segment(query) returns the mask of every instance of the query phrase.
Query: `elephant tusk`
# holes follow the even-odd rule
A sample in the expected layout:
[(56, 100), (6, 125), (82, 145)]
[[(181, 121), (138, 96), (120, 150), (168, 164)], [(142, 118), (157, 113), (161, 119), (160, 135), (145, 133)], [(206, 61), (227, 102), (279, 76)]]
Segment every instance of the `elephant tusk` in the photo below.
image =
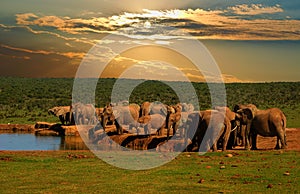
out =
[(238, 126), (236, 126), (230, 131), (232, 132), (236, 130)]

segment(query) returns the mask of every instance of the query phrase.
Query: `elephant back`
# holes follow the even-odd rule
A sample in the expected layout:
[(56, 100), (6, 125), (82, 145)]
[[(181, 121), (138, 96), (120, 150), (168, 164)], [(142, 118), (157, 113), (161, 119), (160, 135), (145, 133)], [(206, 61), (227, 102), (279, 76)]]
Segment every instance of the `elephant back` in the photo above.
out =
[(165, 105), (159, 102), (152, 102), (154, 103), (150, 103), (150, 115), (153, 114), (161, 114), (165, 116), (167, 115), (167, 109)]

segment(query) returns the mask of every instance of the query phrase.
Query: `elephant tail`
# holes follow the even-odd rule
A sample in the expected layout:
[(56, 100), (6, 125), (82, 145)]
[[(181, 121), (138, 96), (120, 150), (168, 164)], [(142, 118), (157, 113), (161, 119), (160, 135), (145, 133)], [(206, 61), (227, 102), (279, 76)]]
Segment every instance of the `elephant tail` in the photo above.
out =
[(286, 134), (286, 117), (283, 111), (282, 114), (282, 128), (284, 132), (284, 143), (287, 147)]

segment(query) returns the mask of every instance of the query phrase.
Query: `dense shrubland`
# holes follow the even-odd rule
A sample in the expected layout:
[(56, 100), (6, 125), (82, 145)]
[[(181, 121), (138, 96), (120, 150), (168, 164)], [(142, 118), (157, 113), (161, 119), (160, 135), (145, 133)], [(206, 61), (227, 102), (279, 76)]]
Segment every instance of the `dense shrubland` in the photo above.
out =
[[(54, 106), (70, 105), (72, 100), (73, 79), (69, 78), (4, 78), (3, 76), (0, 80), (0, 123), (33, 123), (37, 121), (59, 122), (56, 117), (47, 114), (47, 110)], [(225, 84), (226, 90), (227, 105), (231, 108), (236, 104), (254, 103), (260, 109), (273, 107), (277, 107), (283, 110), (287, 116), (288, 123), (288, 127), (300, 127), (300, 119), (299, 115), (300, 109), (300, 82), (278, 82), (274, 83), (237, 83)], [(160, 101), (167, 104), (175, 104), (180, 100), (195, 103), (199, 102), (200, 109), (207, 109), (211, 108), (211, 101), (209, 88), (206, 83), (193, 83), (198, 99), (194, 99), (191, 95), (186, 83), (180, 82), (165, 83), (156, 81), (145, 81), (134, 88), (130, 96), (130, 102), (140, 104), (145, 101)], [(99, 79), (96, 90), (95, 103), (97, 107), (101, 107), (111, 100), (111, 92), (117, 79)], [(125, 87), (119, 89), (115, 100), (124, 100), (128, 92)], [(176, 87), (176, 90), (185, 95), (179, 98), (168, 84)], [(122, 80), (122, 84), (126, 82), (131, 87), (135, 81), (131, 80)], [(82, 91), (82, 97), (86, 93)], [(216, 83), (214, 86), (219, 87)]]

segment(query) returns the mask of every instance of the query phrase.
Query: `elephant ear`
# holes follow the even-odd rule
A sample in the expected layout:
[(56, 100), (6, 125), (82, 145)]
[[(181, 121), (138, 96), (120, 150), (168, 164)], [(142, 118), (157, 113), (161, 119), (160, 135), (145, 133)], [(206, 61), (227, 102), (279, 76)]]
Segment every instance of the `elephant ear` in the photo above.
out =
[(170, 114), (174, 114), (175, 112), (175, 110), (173, 106), (168, 106), (167, 108), (167, 112)]
[(237, 112), (241, 109), (239, 104), (235, 105), (233, 108), (233, 112)]
[(162, 106), (160, 110), (160, 111), (165, 117), (168, 113), (167, 108), (164, 106)]
[(58, 109), (58, 111), (56, 112), (56, 116), (60, 116), (66, 114), (66, 111), (62, 108)]
[(246, 115), (249, 120), (252, 120), (253, 119), (255, 115), (252, 109), (250, 108), (245, 108), (244, 110), (243, 108), (243, 113)]
[(181, 104), (177, 104), (175, 107), (175, 111), (178, 112), (182, 112), (182, 105)]

